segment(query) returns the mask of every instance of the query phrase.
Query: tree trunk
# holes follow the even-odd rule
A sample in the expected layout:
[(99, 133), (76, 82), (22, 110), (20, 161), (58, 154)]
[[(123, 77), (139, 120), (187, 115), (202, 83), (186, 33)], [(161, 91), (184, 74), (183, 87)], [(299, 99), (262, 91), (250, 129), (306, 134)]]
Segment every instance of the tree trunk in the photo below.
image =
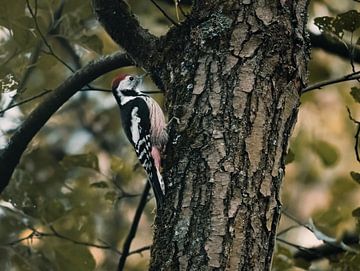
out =
[(174, 28), (159, 42), (163, 45), (161, 68), (155, 71), (161, 79), (167, 92), (168, 115), (179, 118), (180, 123), (172, 122), (164, 169), (165, 180), (167, 184), (166, 208), (159, 210), (155, 223), (155, 233), (151, 256), (150, 270), (269, 270), (275, 243), (276, 231), (281, 209), (279, 191), (284, 172), (284, 161), (290, 135), (296, 121), (300, 95), (306, 76), (307, 47), (305, 37), (307, 0), (285, 0), (271, 1), (259, 0), (227, 1), (195, 1), (191, 16), (181, 28)]

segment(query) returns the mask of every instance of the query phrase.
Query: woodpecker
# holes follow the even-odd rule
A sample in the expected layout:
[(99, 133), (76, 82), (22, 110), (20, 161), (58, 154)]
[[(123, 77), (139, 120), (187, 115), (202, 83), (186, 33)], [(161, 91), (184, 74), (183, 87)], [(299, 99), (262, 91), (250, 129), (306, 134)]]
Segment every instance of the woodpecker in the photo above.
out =
[(142, 93), (143, 87), (143, 76), (139, 76), (127, 74), (119, 74), (112, 82), (112, 92), (119, 106), (122, 123), (123, 128), (128, 139), (133, 146), (140, 162), (147, 173), (149, 181), (153, 189), (158, 209), (162, 205), (165, 193), (165, 185), (160, 173), (161, 161), (161, 152), (167, 143), (168, 135), (166, 131), (166, 125), (164, 113), (157, 102), (146, 94)]

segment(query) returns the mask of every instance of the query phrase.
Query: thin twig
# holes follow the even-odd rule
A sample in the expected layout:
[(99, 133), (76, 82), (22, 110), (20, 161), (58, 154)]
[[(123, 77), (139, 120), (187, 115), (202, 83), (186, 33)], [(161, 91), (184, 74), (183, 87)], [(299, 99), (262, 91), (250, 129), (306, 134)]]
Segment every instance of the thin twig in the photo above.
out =
[[(94, 87), (89, 87), (91, 88), (84, 88), (80, 91), (97, 91), (108, 92), (112, 92), (112, 90), (110, 89)], [(142, 93), (153, 94), (163, 94), (163, 92), (162, 91), (158, 91), (152, 90), (154, 91), (141, 91)]]
[(360, 71), (358, 71), (335, 79), (327, 80), (320, 82), (314, 84), (307, 87), (302, 90), (302, 94), (303, 94), (312, 90), (319, 89), (323, 88), (322, 87), (338, 83), (343, 82), (354, 80), (358, 80), (360, 77)]
[[(122, 255), (122, 253), (114, 247), (102, 240), (100, 240), (101, 242), (105, 244), (105, 245), (96, 244), (88, 242), (81, 241), (75, 240), (60, 233), (52, 226), (49, 227), (51, 231), (52, 232), (43, 232), (36, 229), (30, 226), (29, 225), (29, 229), (32, 231), (27, 236), (8, 242), (9, 243), (0, 244), (0, 246), (13, 246), (18, 244), (24, 241), (31, 240), (35, 238), (39, 239), (49, 237), (54, 237), (73, 243), (73, 244), (85, 246), (92, 247), (105, 250), (110, 250), (120, 255)], [(151, 245), (148, 245), (137, 249), (130, 252), (128, 252), (128, 256), (134, 255), (139, 253), (140, 254), (144, 251), (151, 249)]]
[(142, 91), (142, 93), (153, 94), (163, 94), (163, 92), (161, 91)]
[(280, 238), (276, 238), (276, 240), (290, 246), (295, 248), (300, 251), (302, 251), (309, 252), (310, 250), (311, 249), (298, 245), (294, 244), (290, 242)]
[[(36, 17), (36, 14), (32, 8), (29, 2), (29, 0), (26, 0), (26, 4), (30, 14), (34, 21), (35, 25), (35, 27), (40, 36), (43, 41), (44, 45), (46, 46), (49, 51), (50, 54), (54, 57), (67, 68), (72, 72), (74, 73), (76, 71), (69, 66), (71, 65), (69, 65), (59, 57), (56, 55), (51, 46), (48, 42), (45, 36), (42, 32), (40, 28), (39, 24)], [(35, 0), (35, 6), (37, 6), (37, 0)]]
[(140, 219), (144, 209), (147, 202), (147, 197), (149, 193), (150, 187), (150, 185), (148, 181), (147, 181), (144, 189), (138, 206), (129, 232), (122, 249), (122, 254), (119, 261), (118, 267), (117, 271), (123, 271), (124, 269), (126, 260), (129, 254), (129, 250), (133, 239), (134, 239), (138, 226)]
[(143, 251), (150, 250), (151, 246), (152, 245), (147, 245), (149, 246), (145, 246), (130, 252), (129, 252), (128, 256), (139, 253), (141, 254)]
[[(326, 235), (319, 230), (317, 229), (312, 220), (311, 218), (309, 222), (310, 223), (305, 224), (301, 222), (296, 218), (285, 211), (282, 211), (283, 214), (294, 221), (298, 224), (304, 227), (314, 234), (315, 237), (319, 240), (323, 242), (323, 243), (336, 248), (340, 248), (344, 251), (350, 252), (352, 253), (359, 254), (359, 251), (347, 245), (342, 241), (339, 242), (337, 239)], [(285, 240), (280, 240), (283, 241)]]
[(150, 0), (157, 8), (172, 24), (178, 27), (180, 25), (172, 19), (161, 7), (161, 6), (156, 3), (155, 0)]
[[(109, 245), (101, 245), (88, 242), (81, 241), (75, 240), (64, 235), (55, 230), (54, 226), (50, 226), (51, 233), (47, 232), (43, 232), (36, 229), (32, 227), (28, 227), (33, 231), (31, 233), (24, 237), (4, 244), (0, 244), (3, 246), (12, 246), (27, 240), (30, 240), (34, 238), (40, 239), (44, 237), (56, 237), (63, 240), (70, 242), (74, 244), (97, 248), (107, 250), (111, 250), (115, 252), (121, 256), (121, 252), (115, 248)], [(132, 254), (139, 253), (143, 250), (139, 250), (137, 251), (133, 251)]]
[(299, 225), (293, 225), (277, 233), (277, 236), (283, 235), (283, 234), (287, 233), (287, 232), (292, 230), (293, 229), (298, 228), (301, 226)]
[(0, 115), (4, 113), (10, 109), (21, 105), (34, 100), (47, 94), (53, 90), (46, 90), (36, 95), (23, 100), (17, 103), (11, 105), (2, 110), (0, 110)]
[(282, 210), (281, 213), (285, 215), (287, 217), (295, 222), (300, 226), (302, 226), (306, 228), (307, 229), (312, 232), (311, 228), (306, 224), (302, 222), (292, 215), (287, 212), (288, 211)]
[(101, 245), (88, 242), (81, 241), (75, 240), (66, 236), (63, 235), (56, 231), (54, 227), (51, 225), (50, 224), (50, 228), (52, 232), (53, 233), (46, 233), (38, 232), (41, 236), (56, 237), (74, 243), (74, 244), (86, 246), (98, 248), (100, 249), (111, 250), (121, 255), (121, 252), (113, 247), (108, 245)]
[(112, 92), (112, 91), (111, 89), (107, 89), (94, 87), (89, 87), (91, 88), (82, 88), (81, 91), (95, 91), (108, 92)]
[[(27, 82), (30, 77), (33, 70), (35, 69), (36, 65), (35, 65), (38, 60), (39, 57), (44, 43), (43, 39), (40, 39), (34, 47), (31, 53), (28, 64), (27, 65), (24, 72), (18, 85), (17, 92), (13, 97), (10, 103), (11, 106), (14, 103), (18, 96), (20, 96), (25, 90), (25, 86)], [(53, 31), (54, 25), (55, 24), (60, 20), (62, 13), (64, 5), (64, 0), (61, 0), (61, 2), (59, 6), (55, 11), (54, 16), (54, 22), (50, 24), (48, 32), (45, 36), (46, 36)], [(33, 19), (36, 25), (34, 18), (36, 18), (38, 13), (38, 4), (36, 0), (34, 9), (35, 11), (33, 12), (34, 16)], [(0, 115), (1, 117), (1, 112)]]
[(178, 6), (180, 11), (185, 18), (188, 18), (189, 17), (188, 13), (187, 15), (180, 4)]
[(352, 69), (353, 72), (355, 72), (355, 67), (353, 53), (354, 50), (353, 39), (354, 32), (352, 30), (350, 40), (350, 48), (348, 48), (349, 54), (350, 54), (349, 59), (350, 57), (350, 62)]
[(360, 129), (360, 121), (355, 120), (352, 116), (351, 113), (350, 109), (347, 106), (347, 110), (349, 115), (350, 120), (354, 122), (357, 126), (357, 130), (355, 136), (355, 144), (354, 148), (357, 161), (360, 162), (360, 155), (358, 146), (359, 146)]
[[(36, 95), (23, 100), (15, 104), (13, 104), (9, 106), (4, 109), (0, 110), (0, 115), (4, 113), (10, 109), (16, 107), (34, 100), (43, 96), (47, 94), (53, 90), (46, 90)], [(96, 88), (93, 87), (89, 88), (84, 88), (80, 90), (83, 91), (97, 91), (108, 92), (112, 92), (112, 90), (108, 89)], [(158, 91), (143, 91), (143, 93), (152, 94), (161, 94), (164, 92)]]
[(36, 234), (35, 230), (34, 232), (33, 230), (31, 233), (24, 237), (19, 239), (14, 240), (10, 242), (2, 244), (2, 246), (12, 246), (22, 242), (33, 238)]

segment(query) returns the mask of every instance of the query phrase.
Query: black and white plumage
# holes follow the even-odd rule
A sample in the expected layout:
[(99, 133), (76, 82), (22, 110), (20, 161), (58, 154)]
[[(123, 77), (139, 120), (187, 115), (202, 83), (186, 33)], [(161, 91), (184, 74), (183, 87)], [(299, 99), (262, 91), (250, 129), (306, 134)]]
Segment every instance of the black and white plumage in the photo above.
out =
[(142, 77), (138, 76), (124, 74), (120, 74), (112, 81), (112, 90), (120, 109), (123, 128), (127, 137), (134, 148), (139, 160), (146, 171), (151, 185), (153, 189), (158, 207), (162, 205), (165, 193), (165, 186), (160, 173), (161, 160), (160, 153), (167, 141), (167, 136), (165, 118), (163, 113), (160, 107), (155, 100), (141, 92), (142, 86)]

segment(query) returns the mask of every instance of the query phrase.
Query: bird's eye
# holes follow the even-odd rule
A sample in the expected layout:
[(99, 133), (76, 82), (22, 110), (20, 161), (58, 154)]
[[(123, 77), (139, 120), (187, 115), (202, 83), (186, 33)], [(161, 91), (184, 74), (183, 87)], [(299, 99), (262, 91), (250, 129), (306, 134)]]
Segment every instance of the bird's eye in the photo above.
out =
[(134, 79), (134, 77), (130, 76), (129, 79), (131, 81), (135, 80)]

